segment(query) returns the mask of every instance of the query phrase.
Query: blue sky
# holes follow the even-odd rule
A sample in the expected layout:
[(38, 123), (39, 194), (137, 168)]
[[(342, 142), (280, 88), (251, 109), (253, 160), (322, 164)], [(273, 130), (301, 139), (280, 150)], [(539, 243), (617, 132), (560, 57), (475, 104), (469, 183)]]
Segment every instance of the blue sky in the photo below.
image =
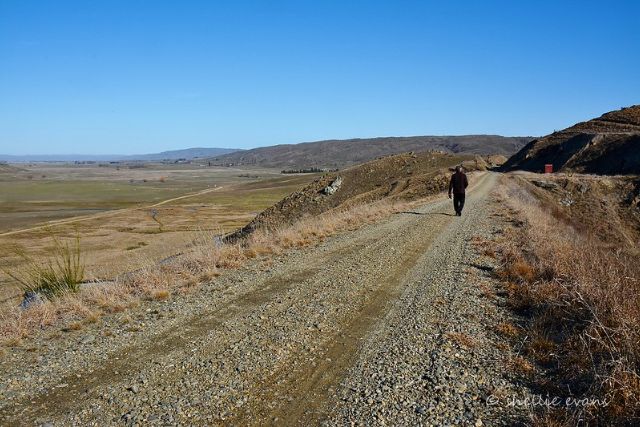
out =
[(0, 0), (0, 154), (75, 153), (141, 153), (196, 146), (250, 147), (324, 139), (400, 135), (488, 133), (510, 135), (542, 135), (620, 107), (640, 103), (640, 2), (636, 1), (263, 1), (56, 1)]

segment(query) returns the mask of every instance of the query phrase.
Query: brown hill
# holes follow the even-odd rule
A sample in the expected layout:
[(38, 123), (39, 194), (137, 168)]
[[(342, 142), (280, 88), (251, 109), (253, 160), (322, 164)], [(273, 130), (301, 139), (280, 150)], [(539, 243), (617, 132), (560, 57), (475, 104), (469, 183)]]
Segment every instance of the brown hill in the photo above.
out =
[(630, 107), (607, 113), (598, 118), (577, 124), (571, 127), (536, 140), (532, 141), (505, 163), (504, 168), (508, 170), (520, 169), (541, 172), (546, 164), (553, 164), (554, 170), (558, 170), (609, 175), (624, 174), (640, 174), (640, 105)]
[(509, 156), (515, 153), (531, 140), (531, 137), (507, 137), (491, 135), (469, 135), (467, 136), (436, 136), (390, 137), (367, 139), (331, 140), (294, 144), (289, 144), (258, 148), (205, 159), (215, 165), (255, 165), (288, 169), (323, 168), (340, 168), (365, 162), (379, 157), (411, 151), (418, 152), (437, 150), (454, 154), (501, 155)]
[[(260, 213), (254, 220), (241, 230), (228, 237), (232, 240), (249, 234), (259, 228), (274, 229), (293, 222), (306, 216), (313, 216), (337, 208), (342, 209), (383, 199), (396, 200), (414, 200), (447, 190), (451, 167), (462, 163), (466, 170), (484, 170), (488, 164), (480, 156), (456, 155), (439, 152), (424, 152), (422, 153), (406, 153), (382, 158), (337, 172), (325, 174), (301, 190), (291, 194), (273, 206)], [(331, 186), (338, 188), (332, 193), (324, 190)]]

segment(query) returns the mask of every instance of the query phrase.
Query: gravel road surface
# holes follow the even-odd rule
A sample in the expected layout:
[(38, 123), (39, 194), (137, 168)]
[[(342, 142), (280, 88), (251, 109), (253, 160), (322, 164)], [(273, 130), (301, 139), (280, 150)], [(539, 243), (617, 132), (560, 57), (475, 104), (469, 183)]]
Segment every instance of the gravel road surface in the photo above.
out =
[(492, 172), (477, 176), (462, 217), (454, 217), (449, 199), (437, 199), (412, 212), (401, 213), (383, 221), (326, 240), (318, 245), (277, 257), (268, 268), (256, 261), (241, 269), (228, 272), (190, 294), (177, 296), (167, 301), (148, 302), (125, 313), (105, 317), (99, 323), (79, 331), (43, 333), (25, 345), (7, 351), (0, 361), (0, 425), (336, 425), (511, 425), (523, 419), (517, 408), (486, 403), (491, 395), (521, 395), (525, 393), (505, 373), (505, 357), (492, 327), (509, 316), (494, 300), (483, 297), (477, 284), (491, 282), (485, 271), (492, 268), (491, 261), (476, 253), (470, 240), (475, 236), (490, 236), (498, 225), (492, 223), (490, 192), (497, 178)]

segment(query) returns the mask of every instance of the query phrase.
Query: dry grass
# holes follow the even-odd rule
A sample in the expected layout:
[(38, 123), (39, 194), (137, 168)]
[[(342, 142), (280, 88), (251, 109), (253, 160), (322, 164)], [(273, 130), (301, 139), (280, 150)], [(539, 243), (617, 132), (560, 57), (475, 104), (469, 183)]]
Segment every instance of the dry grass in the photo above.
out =
[(459, 345), (466, 348), (472, 348), (476, 346), (476, 342), (473, 338), (466, 334), (458, 332), (452, 332), (445, 335), (450, 339), (455, 342)]
[(95, 284), (81, 288), (80, 292), (63, 294), (57, 298), (25, 310), (14, 307), (0, 309), (0, 343), (11, 345), (28, 337), (36, 331), (60, 324), (65, 330), (75, 330), (84, 324), (96, 322), (102, 315), (122, 312), (139, 304), (143, 300), (165, 300), (175, 293), (185, 292), (199, 284), (213, 280), (225, 269), (234, 269), (253, 259), (258, 259), (260, 267), (267, 268), (271, 263), (271, 258), (291, 249), (318, 243), (327, 237), (340, 232), (354, 229), (415, 205), (410, 203), (394, 203), (382, 201), (341, 210), (327, 212), (316, 217), (308, 217), (288, 226), (272, 231), (258, 230), (242, 241), (224, 244), (214, 231), (198, 231), (193, 237), (191, 245), (185, 253), (159, 265), (149, 261), (148, 266), (123, 276), (112, 282)]
[(516, 356), (511, 358), (508, 362), (508, 367), (514, 372), (519, 375), (527, 377), (531, 377), (535, 372), (535, 367), (525, 358), (520, 356)]
[(53, 245), (46, 260), (39, 260), (32, 257), (22, 248), (15, 246), (15, 255), (22, 260), (24, 265), (16, 269), (2, 269), (6, 274), (18, 283), (24, 292), (36, 292), (48, 298), (52, 298), (67, 292), (77, 292), (84, 277), (85, 268), (81, 255), (80, 238), (77, 233), (73, 244), (67, 241), (63, 242), (50, 232), (52, 236)]
[(504, 322), (500, 322), (495, 328), (496, 332), (501, 335), (511, 339), (517, 338), (522, 332), (514, 325), (510, 323)]
[[(624, 246), (624, 242), (608, 242), (596, 237), (580, 224), (581, 218), (559, 219), (555, 207), (535, 197), (513, 178), (505, 181), (499, 192), (519, 227), (504, 231), (509, 236), (498, 245), (503, 266), (498, 274), (503, 281), (508, 297), (509, 306), (529, 319), (526, 329), (527, 338), (523, 349), (526, 359), (512, 361), (512, 365), (522, 374), (529, 370), (524, 362), (534, 361), (541, 369), (546, 369), (552, 381), (544, 385), (548, 392), (563, 397), (583, 397), (605, 399), (611, 403), (603, 407), (569, 407), (560, 412), (537, 414), (537, 425), (560, 425), (580, 417), (593, 424), (625, 425), (640, 421), (640, 261), (636, 247)], [(512, 332), (508, 326), (501, 326), (501, 333), (509, 336)]]
[(64, 331), (70, 332), (71, 331), (78, 331), (82, 329), (83, 327), (82, 323), (78, 321), (76, 321), (71, 323), (64, 328)]
[(152, 294), (153, 299), (158, 300), (165, 300), (169, 298), (170, 297), (170, 293), (168, 290), (164, 289), (158, 289), (160, 290), (155, 290)]

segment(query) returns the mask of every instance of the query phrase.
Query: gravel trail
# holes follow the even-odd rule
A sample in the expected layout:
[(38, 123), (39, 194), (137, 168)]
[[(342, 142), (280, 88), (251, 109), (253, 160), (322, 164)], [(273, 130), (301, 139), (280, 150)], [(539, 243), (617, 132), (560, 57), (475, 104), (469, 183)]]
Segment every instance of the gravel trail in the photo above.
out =
[(255, 262), (239, 270), (229, 272), (191, 294), (178, 296), (167, 302), (149, 302), (120, 316), (112, 316), (82, 331), (40, 335), (32, 345), (11, 350), (0, 362), (0, 425), (30, 425), (48, 423), (55, 425), (313, 425), (378, 424), (382, 425), (513, 424), (521, 415), (513, 408), (490, 406), (485, 401), (493, 392), (520, 394), (504, 373), (504, 356), (496, 347), (497, 338), (490, 328), (507, 315), (494, 302), (482, 297), (476, 283), (483, 278), (482, 260), (470, 247), (471, 236), (491, 234), (488, 195), (496, 180), (495, 174), (480, 175), (468, 196), (464, 217), (453, 217), (448, 199), (438, 199), (413, 212), (395, 215), (387, 220), (330, 238), (321, 244), (278, 257), (267, 270)]

